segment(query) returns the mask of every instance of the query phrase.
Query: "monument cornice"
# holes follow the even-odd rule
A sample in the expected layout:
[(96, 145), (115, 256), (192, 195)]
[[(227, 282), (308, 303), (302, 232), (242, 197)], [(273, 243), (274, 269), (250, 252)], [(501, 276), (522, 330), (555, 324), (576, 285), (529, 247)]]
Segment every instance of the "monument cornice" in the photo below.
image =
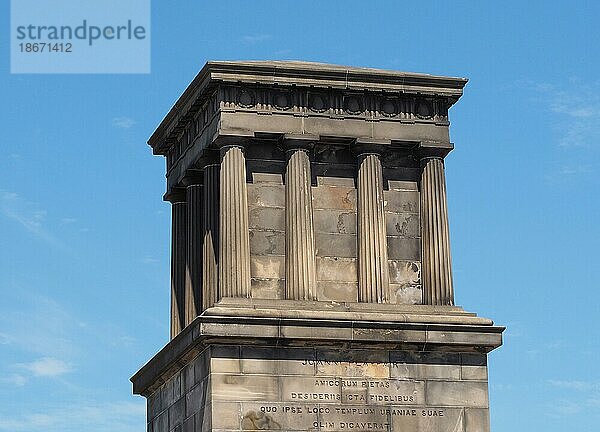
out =
[(447, 110), (462, 94), (466, 79), (365, 68), (356, 68), (309, 62), (208, 62), (177, 101), (148, 142), (156, 154), (167, 154), (170, 147), (180, 139), (182, 133), (193, 120), (205, 126), (218, 112), (230, 110), (268, 113), (275, 111), (288, 112), (297, 115), (368, 118), (372, 120), (428, 121), (447, 122)]
[[(348, 349), (355, 346), (372, 349), (416, 349), (420, 351), (489, 352), (502, 344), (502, 334), (504, 327), (495, 325), (489, 320), (478, 318), (455, 307), (422, 307), (420, 311), (399, 314), (395, 322), (386, 321), (393, 313), (385, 314), (378, 319), (376, 311), (363, 311), (360, 318), (348, 319), (352, 314), (324, 318), (330, 311), (322, 313), (322, 317), (297, 315), (294, 310), (279, 310), (278, 314), (266, 314), (267, 308), (263, 310), (247, 310), (247, 314), (243, 313), (242, 308), (234, 306), (228, 314), (228, 303), (224, 302), (223, 306), (208, 310), (198, 317), (160, 351), (131, 378), (134, 394), (148, 395), (177, 372), (187, 360), (212, 344), (219, 343), (231, 344), (272, 345), (291, 347), (330, 347), (335, 345), (337, 349)], [(435, 317), (441, 318), (437, 323)], [(455, 319), (448, 322), (449, 317)]]

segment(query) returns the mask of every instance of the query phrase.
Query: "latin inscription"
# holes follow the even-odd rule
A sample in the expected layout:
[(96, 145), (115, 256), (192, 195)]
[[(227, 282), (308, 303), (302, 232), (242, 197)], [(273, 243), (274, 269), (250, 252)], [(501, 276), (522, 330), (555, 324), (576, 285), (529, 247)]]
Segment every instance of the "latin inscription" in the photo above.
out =
[(403, 408), (388, 408), (352, 407), (311, 405), (262, 405), (259, 410), (267, 418), (277, 418), (278, 414), (286, 416), (293, 415), (306, 415), (321, 420), (312, 422), (312, 427), (324, 430), (388, 430), (395, 417), (430, 418), (445, 418), (445, 409), (417, 408), (413, 407)]
[(407, 364), (400, 362), (353, 362), (339, 361), (317, 360), (303, 360), (300, 365), (307, 366), (328, 366), (351, 367), (366, 367), (374, 365), (380, 365), (386, 367), (398, 368), (405, 367)]
[[(232, 413), (231, 421), (225, 429), (235, 428), (235, 418), (244, 419), (240, 424), (242, 430), (294, 430), (298, 431), (319, 430), (325, 432), (402, 431), (435, 430), (439, 432), (449, 432), (461, 429), (465, 420), (465, 407), (483, 409), (488, 408), (477, 396), (482, 384), (472, 381), (448, 381), (444, 379), (431, 379), (423, 370), (416, 373), (404, 363), (395, 363), (312, 360), (298, 360), (296, 365), (312, 369), (305, 375), (296, 375), (299, 368), (289, 369), (290, 373), (277, 374), (267, 377), (263, 374), (229, 375), (219, 373), (214, 376), (214, 390), (219, 399), (231, 400), (232, 395), (239, 395), (239, 408), (232, 406), (220, 407), (221, 402), (213, 400), (213, 407), (218, 411), (239, 409), (238, 414)], [(405, 369), (393, 374), (393, 367)]]
[(354, 404), (415, 404), (422, 403), (418, 390), (422, 387), (422, 382), (384, 379), (357, 379), (335, 378), (300, 378), (286, 382), (284, 397), (287, 401)]

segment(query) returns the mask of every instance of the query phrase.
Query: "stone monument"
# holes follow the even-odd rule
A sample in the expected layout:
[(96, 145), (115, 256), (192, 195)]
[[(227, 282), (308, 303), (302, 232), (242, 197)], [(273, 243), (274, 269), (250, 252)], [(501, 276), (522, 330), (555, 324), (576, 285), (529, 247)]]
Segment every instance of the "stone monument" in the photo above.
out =
[(167, 189), (164, 199), (172, 203), (171, 341), (132, 377), (134, 393), (147, 397), (147, 430), (151, 432), (233, 431), (254, 430), (315, 431), (489, 432), (487, 353), (501, 345), (504, 328), (455, 306), (450, 251), (444, 158), (454, 148), (449, 138), (448, 109), (460, 98), (467, 79), (294, 61), (208, 62), (183, 93), (148, 142), (156, 155), (166, 156)]

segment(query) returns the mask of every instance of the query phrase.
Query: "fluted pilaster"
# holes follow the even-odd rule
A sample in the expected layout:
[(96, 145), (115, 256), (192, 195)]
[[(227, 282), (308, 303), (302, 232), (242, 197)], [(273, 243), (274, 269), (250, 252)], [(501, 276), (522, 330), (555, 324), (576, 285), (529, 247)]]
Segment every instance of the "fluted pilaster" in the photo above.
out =
[[(185, 278), (185, 325), (187, 326), (202, 310), (202, 242), (203, 238), (202, 229), (202, 208), (203, 206), (202, 193), (203, 188), (201, 184), (196, 183), (188, 185), (186, 189), (187, 213), (186, 271)], [(196, 178), (192, 180), (197, 182), (201, 179)]]
[(316, 275), (315, 252), (312, 206), (311, 177), (310, 159), (306, 149), (296, 148), (289, 150), (289, 157), (285, 173), (286, 239), (286, 265), (285, 269), (286, 285), (286, 298), (297, 300), (316, 300)]
[(222, 149), (222, 156), (220, 176), (220, 229), (219, 262), (218, 270), (219, 274), (219, 297), (250, 297), (250, 263), (247, 195), (245, 159), (241, 146), (229, 146)]
[(203, 216), (202, 220), (203, 224), (203, 233), (204, 237), (203, 242), (202, 262), (203, 310), (213, 306), (217, 299), (218, 277), (217, 257), (219, 249), (218, 245), (219, 239), (219, 164), (209, 165), (204, 168), (204, 195)]
[(422, 279), (425, 304), (440, 305), (452, 305), (454, 301), (449, 234), (444, 165), (442, 158), (437, 157), (423, 159), (422, 164), (421, 187), (422, 262)]
[(184, 299), (185, 285), (186, 257), (186, 211), (185, 192), (174, 194), (170, 198), (172, 205), (172, 234), (171, 257), (171, 324), (170, 335), (172, 339), (182, 330), (185, 324), (185, 303)]
[(358, 183), (358, 206), (357, 210), (358, 224), (358, 262), (359, 302), (386, 303), (389, 299), (389, 274), (383, 192), (383, 178), (381, 162), (377, 154), (361, 154), (359, 158)]

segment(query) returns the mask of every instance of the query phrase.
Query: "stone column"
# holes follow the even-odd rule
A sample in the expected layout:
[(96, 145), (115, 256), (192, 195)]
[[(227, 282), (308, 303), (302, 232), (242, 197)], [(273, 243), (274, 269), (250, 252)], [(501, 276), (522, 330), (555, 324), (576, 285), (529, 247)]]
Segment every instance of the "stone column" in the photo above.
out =
[(226, 297), (250, 297), (250, 262), (247, 195), (245, 157), (241, 146), (232, 145), (221, 148), (220, 191), (220, 217), (219, 264), (218, 268), (219, 276), (219, 298)]
[(379, 154), (367, 151), (359, 154), (358, 185), (358, 206), (357, 210), (358, 226), (358, 266), (359, 302), (384, 303), (389, 302), (389, 274), (383, 190), (383, 178), (382, 167)]
[(420, 194), (421, 198), (422, 260), (422, 276), (424, 304), (437, 305), (453, 305), (454, 301), (449, 234), (444, 165), (443, 159), (439, 157), (430, 157), (422, 159), (421, 190)]
[(203, 244), (202, 261), (203, 265), (202, 272), (203, 300), (203, 310), (213, 306), (218, 297), (217, 291), (218, 287), (218, 269), (217, 262), (219, 246), (219, 164), (212, 164), (204, 167), (204, 193), (203, 216), (202, 220), (203, 224)]
[(288, 152), (288, 160), (285, 175), (285, 218), (286, 222), (285, 229), (286, 257), (285, 262), (286, 298), (296, 300), (316, 300), (316, 276), (315, 247), (313, 222), (310, 161), (308, 151), (301, 143), (287, 142)]
[(184, 301), (186, 258), (186, 212), (185, 189), (174, 191), (165, 198), (172, 203), (172, 224), (171, 265), (171, 326), (170, 333), (171, 339), (181, 332), (185, 324), (185, 306)]
[(202, 226), (202, 212), (203, 208), (202, 189), (203, 191), (201, 172), (195, 172), (185, 177), (187, 205), (187, 233), (186, 256), (185, 291), (184, 299), (185, 305), (185, 325), (187, 326), (197, 316), (202, 312), (202, 300), (203, 296), (202, 287), (202, 252), (203, 248), (202, 243), (203, 239)]

